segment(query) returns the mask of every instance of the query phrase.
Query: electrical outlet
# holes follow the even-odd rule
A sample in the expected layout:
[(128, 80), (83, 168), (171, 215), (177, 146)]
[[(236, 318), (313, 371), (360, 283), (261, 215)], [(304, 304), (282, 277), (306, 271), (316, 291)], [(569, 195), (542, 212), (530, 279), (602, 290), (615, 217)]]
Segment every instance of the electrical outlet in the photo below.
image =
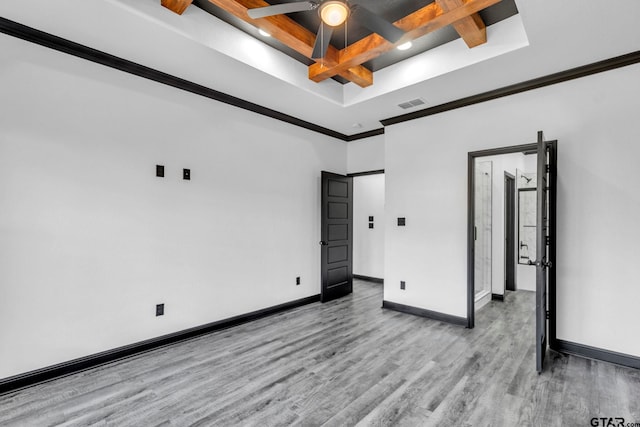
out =
[(373, 222), (374, 220), (374, 216), (370, 216), (367, 218), (369, 218), (368, 220), (369, 222)]
[(300, 285), (301, 284), (301, 280), (300, 277), (296, 277), (296, 285)]
[(184, 168), (183, 171), (183, 179), (186, 180), (190, 180), (190, 169)]
[(164, 165), (156, 165), (156, 176), (159, 177), (163, 177), (165, 176)]
[(374, 227), (374, 223), (369, 223), (369, 229), (373, 229)]
[(406, 286), (405, 281), (400, 281), (400, 288), (401, 290), (405, 290), (406, 288)]
[(156, 316), (163, 316), (164, 314), (164, 303), (162, 304), (157, 304), (156, 307)]
[(397, 225), (400, 226), (405, 226), (406, 224), (406, 218), (402, 217), (398, 217), (400, 218), (397, 218)]

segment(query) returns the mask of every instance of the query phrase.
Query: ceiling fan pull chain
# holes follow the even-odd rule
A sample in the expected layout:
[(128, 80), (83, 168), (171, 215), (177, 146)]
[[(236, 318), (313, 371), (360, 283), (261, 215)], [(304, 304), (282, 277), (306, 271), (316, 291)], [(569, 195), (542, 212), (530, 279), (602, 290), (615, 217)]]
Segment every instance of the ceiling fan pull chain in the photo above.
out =
[(344, 47), (346, 50), (347, 44), (347, 31), (348, 21), (349, 20), (345, 21), (344, 32)]
[[(321, 28), (320, 32), (321, 42), (321, 46), (324, 46), (324, 23), (321, 22)], [(324, 65), (324, 56), (326, 55), (322, 55), (321, 60), (321, 66), (323, 69)]]

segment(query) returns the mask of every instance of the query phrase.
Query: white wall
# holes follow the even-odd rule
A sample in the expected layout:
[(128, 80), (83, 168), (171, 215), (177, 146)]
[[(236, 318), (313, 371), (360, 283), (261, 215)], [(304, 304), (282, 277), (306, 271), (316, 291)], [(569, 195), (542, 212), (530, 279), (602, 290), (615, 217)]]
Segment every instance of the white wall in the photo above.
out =
[[(2, 62), (0, 69), (0, 308), (0, 379), (5, 377), (316, 294), (320, 291), (319, 249), (320, 231), (320, 170), (346, 173), (346, 146), (344, 142), (18, 40), (0, 34)], [(165, 164), (166, 178), (155, 178), (155, 164)], [(166, 304), (165, 317), (155, 317), (155, 304)], [(192, 181), (181, 180), (182, 167), (191, 168)], [(301, 276), (302, 284), (296, 287), (295, 276)]]
[(365, 172), (384, 169), (385, 165), (385, 154), (384, 150), (385, 140), (385, 134), (349, 142), (347, 146), (347, 168), (349, 173), (354, 173)]
[(522, 264), (518, 264), (516, 269), (517, 279), (516, 290), (535, 291), (536, 289), (536, 270), (535, 266), (531, 266)]
[[(640, 123), (636, 117), (640, 107), (640, 64), (623, 68), (416, 120), (387, 127), (385, 150), (386, 189), (385, 284), (407, 280), (407, 291), (401, 291), (397, 286), (385, 286), (384, 299), (459, 316), (466, 316), (467, 196), (467, 153), (475, 150), (535, 142), (537, 130), (543, 130), (547, 139), (558, 139), (558, 251), (557, 255), (558, 307), (557, 337), (561, 339), (614, 351), (640, 356), (640, 327), (637, 318), (640, 289), (636, 267), (640, 252), (640, 227), (636, 226), (640, 213), (640, 195), (637, 184), (637, 160), (640, 155)], [(397, 216), (407, 216), (407, 227), (396, 227), (394, 221)]]
[[(353, 207), (353, 274), (383, 279), (384, 275), (384, 228), (385, 224), (384, 211), (384, 183), (385, 179), (384, 174), (370, 175), (353, 177), (353, 190), (354, 194)], [(374, 229), (369, 228), (369, 215), (374, 217)]]

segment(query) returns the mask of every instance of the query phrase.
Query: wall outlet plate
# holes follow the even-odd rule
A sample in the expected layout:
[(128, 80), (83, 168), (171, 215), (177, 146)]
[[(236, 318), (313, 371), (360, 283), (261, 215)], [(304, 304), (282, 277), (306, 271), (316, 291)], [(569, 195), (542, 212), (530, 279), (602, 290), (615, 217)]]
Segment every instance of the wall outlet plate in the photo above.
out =
[(301, 279), (300, 277), (296, 277), (296, 285), (300, 285), (301, 283)]
[(156, 165), (156, 177), (164, 177), (165, 175), (164, 165)]
[(370, 222), (372, 223), (369, 223), (369, 229), (373, 229), (374, 227), (374, 223)]
[(162, 304), (157, 304), (156, 307), (156, 316), (163, 316), (164, 314), (164, 303)]
[(190, 169), (185, 168), (184, 170), (183, 168), (183, 179), (186, 180), (190, 180)]
[(406, 289), (406, 285), (405, 281), (401, 281), (400, 284), (400, 288), (401, 290), (405, 290)]
[(405, 226), (406, 224), (406, 218), (402, 217), (399, 217), (397, 220), (397, 225), (400, 226)]
[(374, 220), (374, 216), (370, 216), (367, 218), (369, 218), (368, 220), (369, 222), (373, 222)]

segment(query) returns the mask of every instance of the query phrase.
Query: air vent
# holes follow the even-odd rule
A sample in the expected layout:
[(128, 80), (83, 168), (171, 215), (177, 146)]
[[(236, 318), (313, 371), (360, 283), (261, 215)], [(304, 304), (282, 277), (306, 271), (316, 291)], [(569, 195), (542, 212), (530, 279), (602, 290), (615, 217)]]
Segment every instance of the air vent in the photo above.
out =
[(408, 109), (416, 107), (425, 104), (425, 102), (422, 98), (418, 98), (416, 99), (398, 104), (399, 107), (403, 109)]

